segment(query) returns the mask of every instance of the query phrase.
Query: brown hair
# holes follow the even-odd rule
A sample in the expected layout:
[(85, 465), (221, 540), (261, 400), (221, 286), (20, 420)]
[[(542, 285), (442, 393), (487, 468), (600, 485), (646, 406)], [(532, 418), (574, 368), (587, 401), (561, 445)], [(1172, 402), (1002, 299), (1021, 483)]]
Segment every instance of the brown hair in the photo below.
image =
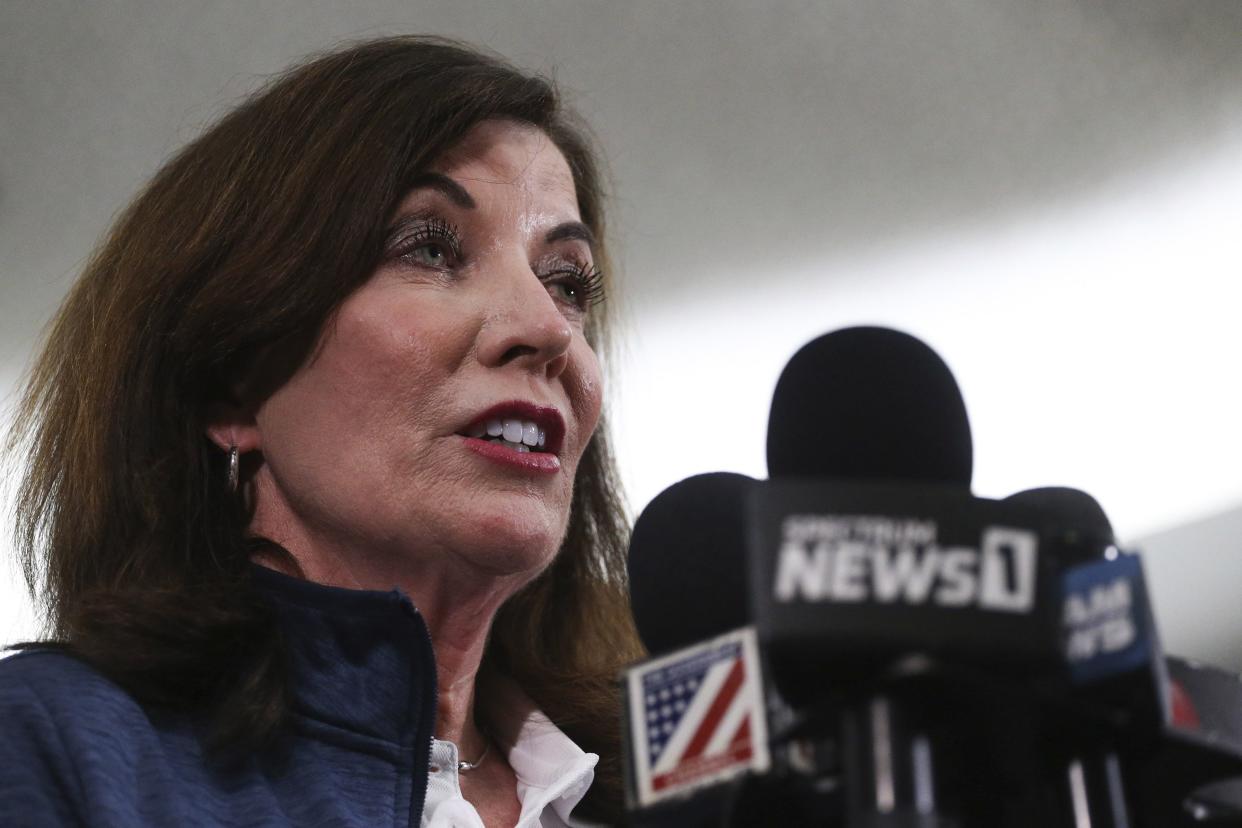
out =
[[(338, 305), (374, 272), (381, 257), (386, 223), (413, 179), (482, 119), (507, 118), (530, 123), (546, 132), (567, 158), (574, 177), (581, 217), (601, 241), (605, 238), (600, 170), (584, 131), (560, 104), (553, 85), (458, 43), (424, 36), (374, 40), (325, 55), (274, 80), (172, 158), (121, 216), (60, 308), (29, 378), (10, 447), (27, 449), (29, 464), (17, 500), (18, 545), (28, 583), (40, 600), (51, 636), (146, 702), (209, 713), (219, 745), (258, 747), (280, 731), (287, 699), (280, 640), (270, 616), (249, 586), (249, 561), (259, 539), (246, 539), (248, 513), (225, 488), (225, 456), (205, 438), (206, 410), (262, 352), (277, 348), (299, 365)], [(553, 566), (501, 608), (484, 662), (513, 675), (539, 706), (580, 745), (601, 755), (596, 782), (582, 808), (585, 814), (615, 819), (620, 809), (618, 668), (640, 652), (625, 592), (626, 529), (603, 421), (579, 465), (567, 537)], [(586, 330), (592, 344), (602, 348), (607, 320), (596, 308)]]

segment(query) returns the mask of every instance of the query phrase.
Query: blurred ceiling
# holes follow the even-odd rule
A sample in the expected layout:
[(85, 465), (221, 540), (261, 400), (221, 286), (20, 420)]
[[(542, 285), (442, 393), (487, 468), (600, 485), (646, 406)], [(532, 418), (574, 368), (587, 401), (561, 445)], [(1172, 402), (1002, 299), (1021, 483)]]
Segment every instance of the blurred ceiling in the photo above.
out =
[(895, 0), (611, 2), (302, 2), (78, 2), (74, 0), (6, 0), (0, 11), (0, 368), (23, 362), (34, 337), (111, 218), (165, 157), (267, 76), (301, 57), (347, 39), (399, 32), (434, 32), (486, 45), (526, 67), (553, 74), (595, 128), (612, 164), (617, 200), (613, 218), (629, 290), (637, 303), (682, 301), (701, 288), (724, 289), (719, 273), (773, 272), (772, 266), (826, 258), (1073, 197), (1144, 169), (1205, 152), (1242, 128), (1242, 4), (1229, 0), (950, 0), (932, 4)]

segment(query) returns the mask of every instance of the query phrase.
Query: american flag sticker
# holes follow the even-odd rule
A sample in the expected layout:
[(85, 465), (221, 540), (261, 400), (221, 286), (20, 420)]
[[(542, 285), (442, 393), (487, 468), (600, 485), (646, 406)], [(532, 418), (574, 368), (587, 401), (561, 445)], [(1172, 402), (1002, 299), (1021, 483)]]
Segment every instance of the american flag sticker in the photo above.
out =
[(628, 671), (629, 724), (633, 754), (634, 783), (640, 808), (703, 786), (723, 781), (749, 770), (761, 772), (768, 768), (767, 734), (756, 640), (753, 628), (743, 628), (699, 645), (641, 664)]

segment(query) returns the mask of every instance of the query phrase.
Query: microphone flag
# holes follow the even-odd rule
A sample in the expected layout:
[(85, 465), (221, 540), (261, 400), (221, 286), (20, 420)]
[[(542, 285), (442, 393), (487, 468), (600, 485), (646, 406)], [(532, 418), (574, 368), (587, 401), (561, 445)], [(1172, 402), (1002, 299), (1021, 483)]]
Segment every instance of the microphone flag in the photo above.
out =
[(769, 766), (768, 739), (757, 643), (754, 628), (746, 627), (629, 668), (626, 679), (634, 797), (641, 808), (748, 772), (765, 772)]
[(1080, 564), (1062, 574), (1062, 629), (1064, 656), (1074, 684), (1086, 684), (1138, 669), (1158, 661), (1161, 655), (1151, 620), (1147, 593), (1141, 561), (1137, 555), (1116, 552), (1113, 558)]

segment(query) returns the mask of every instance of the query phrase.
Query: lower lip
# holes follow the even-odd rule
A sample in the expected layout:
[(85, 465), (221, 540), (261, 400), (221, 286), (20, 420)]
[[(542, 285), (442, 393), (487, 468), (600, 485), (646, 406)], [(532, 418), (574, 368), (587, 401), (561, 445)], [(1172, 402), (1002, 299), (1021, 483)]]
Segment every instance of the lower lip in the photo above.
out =
[(538, 473), (552, 474), (560, 470), (559, 458), (554, 454), (543, 452), (519, 452), (502, 444), (478, 438), (464, 437), (466, 447), (478, 454), (494, 462), (513, 468)]

